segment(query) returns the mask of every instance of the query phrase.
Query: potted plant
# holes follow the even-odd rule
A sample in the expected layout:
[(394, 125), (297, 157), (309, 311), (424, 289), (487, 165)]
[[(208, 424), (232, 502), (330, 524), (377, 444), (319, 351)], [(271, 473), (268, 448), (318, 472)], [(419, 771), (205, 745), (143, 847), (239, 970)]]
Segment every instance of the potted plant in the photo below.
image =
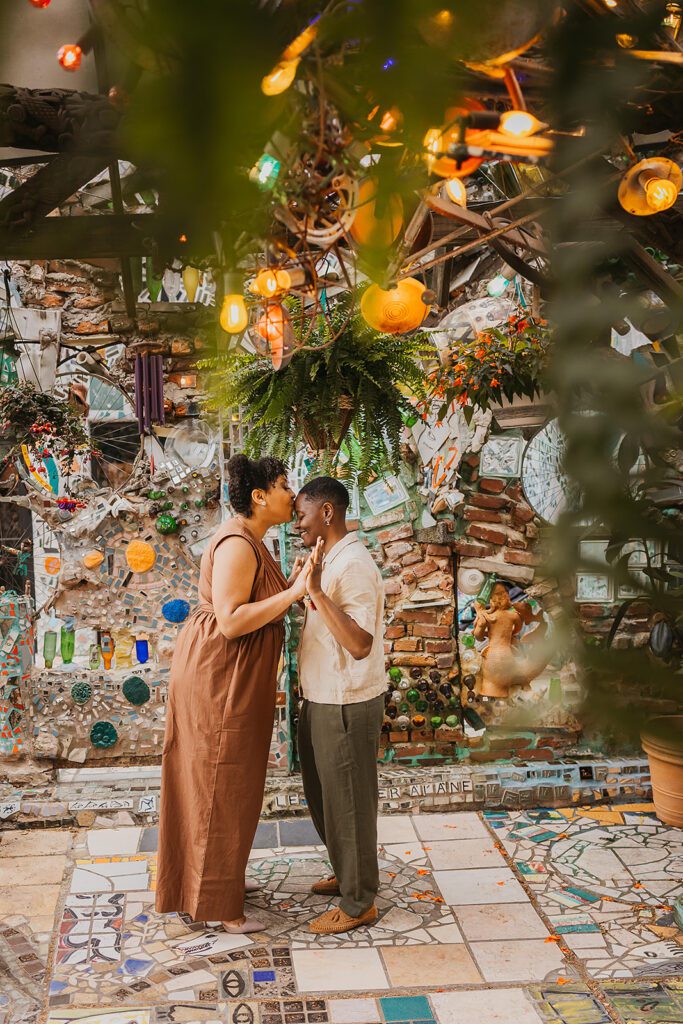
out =
[[(542, 380), (550, 349), (551, 335), (546, 321), (535, 318), (520, 309), (509, 318), (504, 327), (487, 329), (473, 338), (456, 342), (446, 354), (445, 365), (432, 374), (433, 396), (444, 399), (440, 417), (445, 417), (448, 407), (454, 402), (461, 406), (469, 423), (475, 408), (486, 409), (491, 408), (501, 429), (510, 425), (523, 426), (544, 418), (545, 414), (536, 401), (542, 393)], [(522, 410), (531, 404), (535, 407), (532, 419), (523, 419)]]
[(276, 371), (268, 357), (237, 350), (213, 363), (213, 404), (224, 409), (240, 408), (243, 419), (249, 423), (246, 451), (251, 454), (272, 454), (290, 463), (304, 444), (315, 454), (318, 468), (328, 472), (338, 469), (340, 446), (350, 431), (356, 443), (347, 446), (351, 461), (350, 470), (362, 485), (374, 475), (398, 468), (404, 417), (415, 411), (409, 397), (420, 400), (426, 395), (425, 373), (419, 359), (434, 352), (425, 335), (393, 336), (375, 333), (343, 302), (312, 318), (297, 316), (297, 309), (290, 310), (295, 336), (294, 353), (286, 366)]

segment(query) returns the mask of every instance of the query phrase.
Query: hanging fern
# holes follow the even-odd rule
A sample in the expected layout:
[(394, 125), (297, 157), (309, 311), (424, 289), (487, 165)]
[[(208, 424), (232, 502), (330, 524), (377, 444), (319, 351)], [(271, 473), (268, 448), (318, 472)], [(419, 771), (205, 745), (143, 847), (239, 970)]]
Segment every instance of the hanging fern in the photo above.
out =
[(426, 394), (425, 372), (420, 362), (434, 352), (425, 335), (393, 336), (375, 333), (356, 315), (349, 317), (347, 303), (340, 303), (310, 323), (296, 301), (288, 303), (296, 333), (303, 339), (306, 347), (297, 350), (284, 370), (274, 371), (269, 359), (242, 351), (232, 352), (214, 363), (212, 394), (212, 406), (225, 410), (241, 407), (248, 424), (246, 450), (251, 455), (271, 454), (290, 463), (304, 444), (317, 453), (318, 468), (329, 473), (339, 469), (339, 450), (346, 437), (347, 471), (363, 485), (374, 475), (398, 469), (404, 416), (414, 411), (408, 396), (421, 401)]

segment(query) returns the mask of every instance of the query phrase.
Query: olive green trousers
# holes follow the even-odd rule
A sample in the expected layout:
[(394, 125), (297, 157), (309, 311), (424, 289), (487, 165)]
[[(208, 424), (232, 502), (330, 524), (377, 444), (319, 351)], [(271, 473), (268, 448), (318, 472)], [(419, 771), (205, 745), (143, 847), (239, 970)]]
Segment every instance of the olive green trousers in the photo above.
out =
[(384, 711), (384, 694), (367, 701), (344, 705), (320, 704), (303, 700), (298, 727), (298, 746), (304, 792), (315, 828), (326, 846), (333, 871), (338, 881), (341, 895), (340, 908), (352, 917), (358, 917), (372, 906), (379, 887), (377, 838), (378, 788), (377, 760), (380, 734)]

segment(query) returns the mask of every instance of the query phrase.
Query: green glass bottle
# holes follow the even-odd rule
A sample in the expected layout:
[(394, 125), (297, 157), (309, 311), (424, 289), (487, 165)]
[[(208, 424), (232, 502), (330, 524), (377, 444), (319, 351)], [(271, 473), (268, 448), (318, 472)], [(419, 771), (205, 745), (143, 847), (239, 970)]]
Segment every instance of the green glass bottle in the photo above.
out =
[(480, 591), (477, 597), (478, 601), (485, 606), (489, 603), (493, 589), (497, 581), (497, 577), (495, 573), (492, 573), (485, 582)]

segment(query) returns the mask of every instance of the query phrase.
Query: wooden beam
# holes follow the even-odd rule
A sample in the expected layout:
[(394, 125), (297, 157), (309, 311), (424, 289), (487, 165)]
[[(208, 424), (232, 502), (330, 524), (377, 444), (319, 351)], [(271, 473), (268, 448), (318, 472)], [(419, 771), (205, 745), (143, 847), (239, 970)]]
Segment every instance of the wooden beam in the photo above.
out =
[(27, 231), (35, 222), (56, 210), (81, 187), (85, 185), (105, 168), (106, 160), (101, 156), (92, 156), (85, 153), (59, 154), (0, 202), (0, 225)]
[(46, 218), (33, 225), (30, 232), (23, 233), (0, 226), (0, 260), (73, 259), (139, 257), (149, 255), (153, 247), (152, 239), (170, 234), (164, 222), (156, 214), (125, 215), (93, 215), (78, 217), (52, 217)]

